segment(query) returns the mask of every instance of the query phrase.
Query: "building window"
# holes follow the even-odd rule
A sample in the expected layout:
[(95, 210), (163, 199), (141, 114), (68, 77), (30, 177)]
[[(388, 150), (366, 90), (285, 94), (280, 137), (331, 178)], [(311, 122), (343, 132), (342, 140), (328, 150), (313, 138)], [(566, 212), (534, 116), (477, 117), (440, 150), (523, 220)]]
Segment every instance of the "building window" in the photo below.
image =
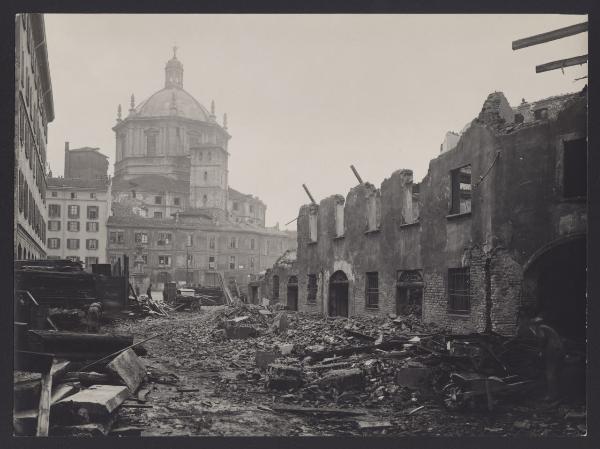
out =
[(80, 209), (78, 205), (69, 205), (68, 208), (68, 218), (79, 218), (79, 211)]
[(98, 232), (99, 228), (99, 223), (97, 222), (87, 222), (86, 225), (86, 231), (91, 232)]
[(150, 156), (155, 156), (157, 151), (157, 134), (153, 132), (151, 132), (146, 134), (146, 143), (147, 155)]
[(49, 220), (48, 223), (48, 230), (51, 231), (60, 231), (61, 227), (61, 222), (57, 220)]
[(309, 213), (309, 241), (312, 242), (317, 242), (317, 229), (318, 209), (315, 207), (311, 207), (311, 209)]
[(209, 256), (209, 269), (214, 270), (216, 268), (215, 263), (215, 257), (213, 256)]
[(208, 179), (208, 172), (206, 171), (204, 171), (203, 177), (204, 181), (207, 181)]
[(187, 254), (186, 257), (186, 261), (187, 267), (193, 267), (193, 254)]
[(249, 262), (250, 270), (254, 270), (255, 268), (255, 257), (251, 256), (249, 260)]
[(238, 211), (239, 207), (239, 204), (237, 202), (233, 202), (233, 209), (234, 211)]
[(49, 217), (52, 218), (60, 218), (61, 214), (61, 206), (56, 204), (50, 204), (49, 207)]
[(73, 199), (77, 199), (77, 195), (76, 192), (71, 192), (70, 194), (70, 198)]
[(237, 248), (237, 238), (235, 237), (231, 237), (230, 240), (229, 244), (229, 248), (233, 249)]
[(140, 257), (142, 257), (143, 263), (147, 265), (148, 263), (148, 255), (146, 254), (144, 254)]
[(585, 138), (574, 140), (564, 141), (563, 168), (563, 194), (564, 198), (582, 197), (586, 196), (587, 184), (587, 142)]
[[(96, 194), (95, 192), (91, 192), (90, 194), (90, 198), (92, 199), (96, 199)], [(92, 259), (94, 259), (93, 257)]]
[(124, 232), (122, 231), (113, 231), (109, 232), (109, 242), (111, 243), (120, 244), (124, 243)]
[(250, 204), (252, 205), (249, 205), (249, 211), (251, 214), (254, 213), (254, 205)]
[(378, 306), (379, 295), (378, 280), (378, 272), (366, 272), (366, 290), (365, 294), (366, 300), (366, 308), (377, 308)]
[(540, 120), (547, 119), (548, 117), (548, 109), (546, 108), (541, 108), (534, 111), (534, 117), (536, 120)]
[(202, 198), (203, 206), (206, 207), (207, 205), (207, 195), (203, 195), (203, 200)]
[(272, 293), (273, 299), (279, 299), (279, 277), (278, 275), (274, 275), (272, 278), (272, 286), (273, 290)]
[(67, 230), (71, 232), (79, 232), (80, 228), (80, 222), (78, 221), (68, 221), (67, 224)]
[(55, 198), (58, 196), (56, 191), (52, 191), (51, 194), (52, 197)]
[(97, 250), (98, 248), (98, 240), (96, 239), (87, 239), (86, 242), (86, 249), (91, 250)]
[(380, 226), (380, 213), (381, 201), (380, 196), (378, 191), (373, 191), (367, 198), (366, 208), (367, 218), (367, 232), (375, 231), (379, 230)]
[(161, 205), (162, 203), (162, 197), (160, 196), (155, 196), (154, 203), (157, 205)]
[(174, 200), (174, 205), (176, 206), (180, 206), (180, 199), (179, 197), (175, 197)]
[(460, 313), (465, 314), (470, 312), (470, 300), (471, 296), (470, 287), (470, 272), (469, 267), (465, 267), (461, 268), (452, 268), (448, 270), (448, 308), (451, 313)]
[(212, 235), (209, 239), (209, 249), (215, 249), (215, 237), (213, 236)]
[(91, 220), (95, 220), (99, 218), (98, 217), (99, 210), (98, 206), (87, 206), (87, 219)]
[(169, 245), (171, 240), (171, 233), (159, 233), (158, 242), (157, 240), (157, 245), (162, 246)]
[(67, 249), (79, 249), (80, 244), (80, 240), (78, 239), (67, 239)]
[(335, 208), (335, 237), (342, 237), (344, 234), (344, 200), (342, 199), (336, 203)]
[(48, 238), (48, 248), (51, 249), (59, 249), (60, 247), (60, 239), (58, 238)]
[(250, 249), (253, 250), (255, 249), (255, 240), (253, 237), (250, 241)]
[(193, 236), (192, 234), (188, 234), (186, 237), (186, 246), (190, 247), (193, 246)]
[(308, 274), (307, 297), (307, 302), (311, 303), (315, 303), (316, 302), (318, 286), (317, 283), (317, 275), (315, 274)]
[(138, 244), (147, 244), (148, 242), (148, 234), (144, 232), (136, 232), (134, 238), (135, 236), (135, 243)]
[(171, 256), (165, 255), (159, 255), (158, 257), (158, 261), (159, 265), (170, 266), (171, 264)]
[(420, 270), (406, 270), (397, 272), (396, 297), (396, 313), (399, 315), (405, 315), (414, 314), (419, 317), (421, 316), (422, 308), (423, 290), (424, 284), (422, 275)]
[(229, 261), (229, 269), (234, 271), (236, 263), (235, 262), (235, 256), (230, 256)]
[(98, 263), (98, 257), (85, 257), (85, 266), (87, 267), (91, 267), (91, 265), (99, 264)]
[(451, 207), (450, 214), (459, 214), (471, 212), (471, 165), (467, 165), (465, 166), (451, 171)]
[(80, 262), (80, 257), (78, 256), (66, 256), (66, 259), (71, 261), (74, 262)]

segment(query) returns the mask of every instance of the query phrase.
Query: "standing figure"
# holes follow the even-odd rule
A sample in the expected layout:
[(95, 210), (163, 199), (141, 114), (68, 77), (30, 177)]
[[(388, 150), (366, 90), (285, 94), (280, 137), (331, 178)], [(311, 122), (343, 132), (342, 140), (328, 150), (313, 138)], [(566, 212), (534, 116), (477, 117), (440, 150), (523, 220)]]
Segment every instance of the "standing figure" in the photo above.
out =
[(100, 327), (100, 322), (102, 315), (102, 304), (99, 302), (94, 302), (88, 307), (87, 316), (87, 328), (88, 332), (92, 332), (97, 333)]
[(559, 395), (559, 373), (562, 367), (564, 356), (564, 346), (560, 337), (554, 329), (548, 325), (544, 323), (541, 317), (532, 318), (530, 328), (537, 340), (539, 344), (545, 365), (545, 374), (547, 385), (547, 395), (545, 399), (550, 400), (556, 400)]

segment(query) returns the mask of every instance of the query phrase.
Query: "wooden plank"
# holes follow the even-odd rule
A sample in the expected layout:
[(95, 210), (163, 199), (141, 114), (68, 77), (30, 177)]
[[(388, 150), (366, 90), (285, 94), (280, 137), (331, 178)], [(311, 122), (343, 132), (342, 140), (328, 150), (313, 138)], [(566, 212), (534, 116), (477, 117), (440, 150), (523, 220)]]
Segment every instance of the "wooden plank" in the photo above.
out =
[(515, 50), (551, 41), (588, 31), (588, 22), (585, 22), (576, 24), (548, 32), (516, 40), (512, 42), (512, 49)]
[(52, 380), (52, 373), (50, 369), (48, 372), (42, 375), (41, 386), (41, 392), (38, 413), (36, 436), (48, 436), (51, 400)]
[(65, 383), (60, 385), (52, 392), (51, 399), (51, 405), (77, 392), (77, 388), (71, 383)]
[(581, 65), (588, 62), (588, 55), (582, 55), (576, 57), (554, 61), (540, 65), (536, 66), (536, 73), (540, 73), (553, 70), (576, 65)]
[(304, 414), (325, 414), (342, 415), (351, 416), (362, 415), (366, 413), (364, 410), (354, 409), (347, 409), (328, 407), (321, 407), (317, 408), (305, 407), (288, 406), (278, 405), (270, 405), (269, 407), (275, 411), (295, 413)]
[(124, 382), (133, 394), (138, 389), (145, 376), (146, 372), (143, 362), (140, 360), (132, 349), (128, 349), (120, 354), (105, 367), (107, 371)]
[(99, 385), (94, 385), (90, 387), (56, 402), (52, 407), (53, 422), (60, 424), (83, 424), (93, 422), (100, 422), (108, 420), (116, 409), (126, 400), (130, 393), (126, 386)]

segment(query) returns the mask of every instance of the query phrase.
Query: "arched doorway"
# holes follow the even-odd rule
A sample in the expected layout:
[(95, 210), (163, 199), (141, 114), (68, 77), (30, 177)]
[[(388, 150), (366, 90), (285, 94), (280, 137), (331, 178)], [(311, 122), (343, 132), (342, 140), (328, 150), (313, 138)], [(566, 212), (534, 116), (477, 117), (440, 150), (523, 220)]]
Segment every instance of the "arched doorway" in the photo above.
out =
[(585, 236), (578, 236), (553, 244), (536, 256), (525, 268), (524, 280), (529, 289), (529, 294), (535, 301), (535, 311), (562, 336), (579, 341), (585, 341), (586, 323), (586, 240)]
[(329, 295), (328, 316), (342, 316), (347, 317), (349, 312), (348, 301), (349, 282), (347, 277), (343, 271), (337, 271), (330, 276), (329, 289)]
[(288, 280), (287, 289), (287, 306), (288, 310), (293, 310), (298, 311), (298, 281), (297, 276), (290, 276)]

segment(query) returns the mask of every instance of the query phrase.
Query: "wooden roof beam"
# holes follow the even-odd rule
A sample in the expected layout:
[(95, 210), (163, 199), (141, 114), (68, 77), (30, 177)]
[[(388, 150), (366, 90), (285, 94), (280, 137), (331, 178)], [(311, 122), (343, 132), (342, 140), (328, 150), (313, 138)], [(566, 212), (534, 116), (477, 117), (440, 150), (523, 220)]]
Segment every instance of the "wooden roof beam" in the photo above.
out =
[(588, 55), (584, 55), (571, 58), (554, 61), (540, 65), (536, 66), (536, 73), (539, 73), (571, 66), (577, 65), (581, 65), (588, 62)]
[(562, 28), (548, 32), (516, 40), (512, 42), (512, 49), (515, 50), (543, 43), (588, 31), (588, 22), (585, 22)]

